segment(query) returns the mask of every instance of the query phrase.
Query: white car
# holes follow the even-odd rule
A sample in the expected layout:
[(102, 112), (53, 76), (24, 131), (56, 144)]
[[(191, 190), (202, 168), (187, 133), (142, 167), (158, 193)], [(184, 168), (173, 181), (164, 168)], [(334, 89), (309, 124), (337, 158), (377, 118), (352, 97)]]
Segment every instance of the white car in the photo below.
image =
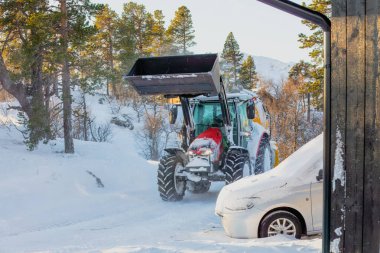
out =
[(322, 230), (323, 196), (322, 169), (323, 171), (323, 135), (320, 135), (302, 147), (272, 170), (259, 175), (251, 176), (242, 179), (224, 187), (221, 191), (217, 200), (215, 212), (221, 218), (224, 229), (227, 235), (234, 238), (258, 238), (272, 236), (280, 234), (288, 235), (299, 238), (303, 235), (319, 234)]

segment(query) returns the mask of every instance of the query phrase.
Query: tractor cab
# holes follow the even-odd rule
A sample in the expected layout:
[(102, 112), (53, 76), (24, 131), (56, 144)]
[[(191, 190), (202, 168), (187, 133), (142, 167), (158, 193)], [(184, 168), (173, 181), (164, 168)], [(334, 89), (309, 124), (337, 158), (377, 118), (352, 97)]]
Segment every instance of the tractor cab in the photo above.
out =
[[(251, 97), (246, 94), (240, 92), (238, 93), (227, 95), (227, 102), (231, 123), (233, 144), (247, 148), (247, 131), (250, 126), (249, 121), (255, 119), (255, 107)], [(195, 137), (202, 133), (204, 131), (211, 127), (215, 127), (221, 129), (226, 141), (228, 141), (224, 127), (224, 125), (221, 107), (217, 97), (207, 97), (201, 96), (191, 100), (195, 129)]]
[[(220, 129), (220, 130), (223, 135), (225, 145), (223, 146), (227, 147), (227, 142), (228, 140), (223, 119), (222, 110), (219, 102), (213, 101), (205, 101), (193, 100), (193, 113), (195, 132), (195, 137), (197, 137), (201, 134), (207, 130), (211, 128), (216, 128)], [(231, 116), (231, 122), (233, 122), (232, 115), (231, 108), (229, 105), (230, 118)]]

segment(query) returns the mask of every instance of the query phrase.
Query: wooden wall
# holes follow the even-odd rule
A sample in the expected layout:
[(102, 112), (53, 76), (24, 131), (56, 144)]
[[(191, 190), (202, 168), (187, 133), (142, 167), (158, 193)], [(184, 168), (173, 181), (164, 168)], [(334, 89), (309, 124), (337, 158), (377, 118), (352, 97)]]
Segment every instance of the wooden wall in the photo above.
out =
[[(380, 0), (332, 0), (332, 26), (331, 39), (332, 43), (331, 60), (332, 67), (331, 78), (331, 120), (332, 124), (331, 129), (332, 149), (331, 170), (332, 184), (330, 218), (330, 252), (362, 252), (367, 253), (380, 252), (380, 70), (379, 66), (380, 44)], [(340, 173), (341, 164), (344, 170)]]

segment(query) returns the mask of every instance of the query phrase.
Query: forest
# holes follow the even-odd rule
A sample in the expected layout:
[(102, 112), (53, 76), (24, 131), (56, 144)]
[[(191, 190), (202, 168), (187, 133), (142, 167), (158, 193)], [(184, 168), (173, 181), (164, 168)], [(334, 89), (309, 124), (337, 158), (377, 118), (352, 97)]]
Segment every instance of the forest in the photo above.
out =
[[(141, 154), (147, 159), (158, 160), (169, 141), (169, 136), (181, 127), (168, 127), (167, 116), (168, 110), (167, 101), (161, 97), (140, 97), (123, 78), (138, 57), (193, 54), (192, 47), (196, 44), (195, 29), (193, 25), (191, 11), (185, 6), (178, 7), (170, 23), (165, 23), (165, 14), (160, 10), (149, 12), (144, 5), (133, 2), (126, 2), (120, 15), (107, 5), (96, 4), (88, 0), (7, 0), (0, 3), (0, 101), (18, 101), (8, 107), (7, 110), (17, 110), (19, 122), (18, 130), (22, 132), (25, 144), (29, 150), (34, 150), (41, 143), (46, 143), (53, 139), (64, 138), (65, 144), (65, 153), (75, 153), (74, 139), (89, 141), (108, 141), (111, 134), (110, 124), (98, 124), (87, 105), (87, 96), (96, 94), (100, 96), (99, 103), (112, 103), (115, 113), (123, 106), (131, 107), (137, 116), (135, 120), (125, 115), (127, 123), (134, 120), (143, 125), (136, 137), (140, 143)], [(280, 83), (265, 79), (257, 74), (253, 55), (244, 54), (239, 48), (238, 39), (234, 37), (233, 31), (227, 31), (223, 51), (219, 53), (223, 79), (230, 92), (241, 89), (248, 89), (256, 91), (264, 102), (271, 115), (271, 131), (272, 139), (278, 142), (282, 160), (311, 139), (321, 133), (323, 125), (323, 52), (322, 48), (323, 32), (313, 24), (303, 21), (310, 29), (310, 34), (300, 34), (298, 41), (299, 47), (309, 51), (310, 61), (300, 61), (290, 69), (288, 77)], [(329, 15), (331, 11), (329, 0), (312, 0), (308, 7)], [(124, 124), (116, 119), (113, 123)]]

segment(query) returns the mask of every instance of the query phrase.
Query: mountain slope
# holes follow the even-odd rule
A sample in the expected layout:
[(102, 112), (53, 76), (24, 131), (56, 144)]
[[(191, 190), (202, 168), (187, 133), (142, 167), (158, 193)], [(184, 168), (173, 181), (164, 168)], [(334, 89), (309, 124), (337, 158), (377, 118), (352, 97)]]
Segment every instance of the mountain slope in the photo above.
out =
[(268, 80), (272, 80), (277, 84), (281, 84), (281, 81), (285, 80), (288, 76), (288, 73), (291, 68), (291, 67), (295, 64), (290, 62), (288, 63), (283, 62), (272, 58), (261, 56), (253, 56), (256, 66), (256, 70), (260, 77), (261, 76), (263, 79)]

